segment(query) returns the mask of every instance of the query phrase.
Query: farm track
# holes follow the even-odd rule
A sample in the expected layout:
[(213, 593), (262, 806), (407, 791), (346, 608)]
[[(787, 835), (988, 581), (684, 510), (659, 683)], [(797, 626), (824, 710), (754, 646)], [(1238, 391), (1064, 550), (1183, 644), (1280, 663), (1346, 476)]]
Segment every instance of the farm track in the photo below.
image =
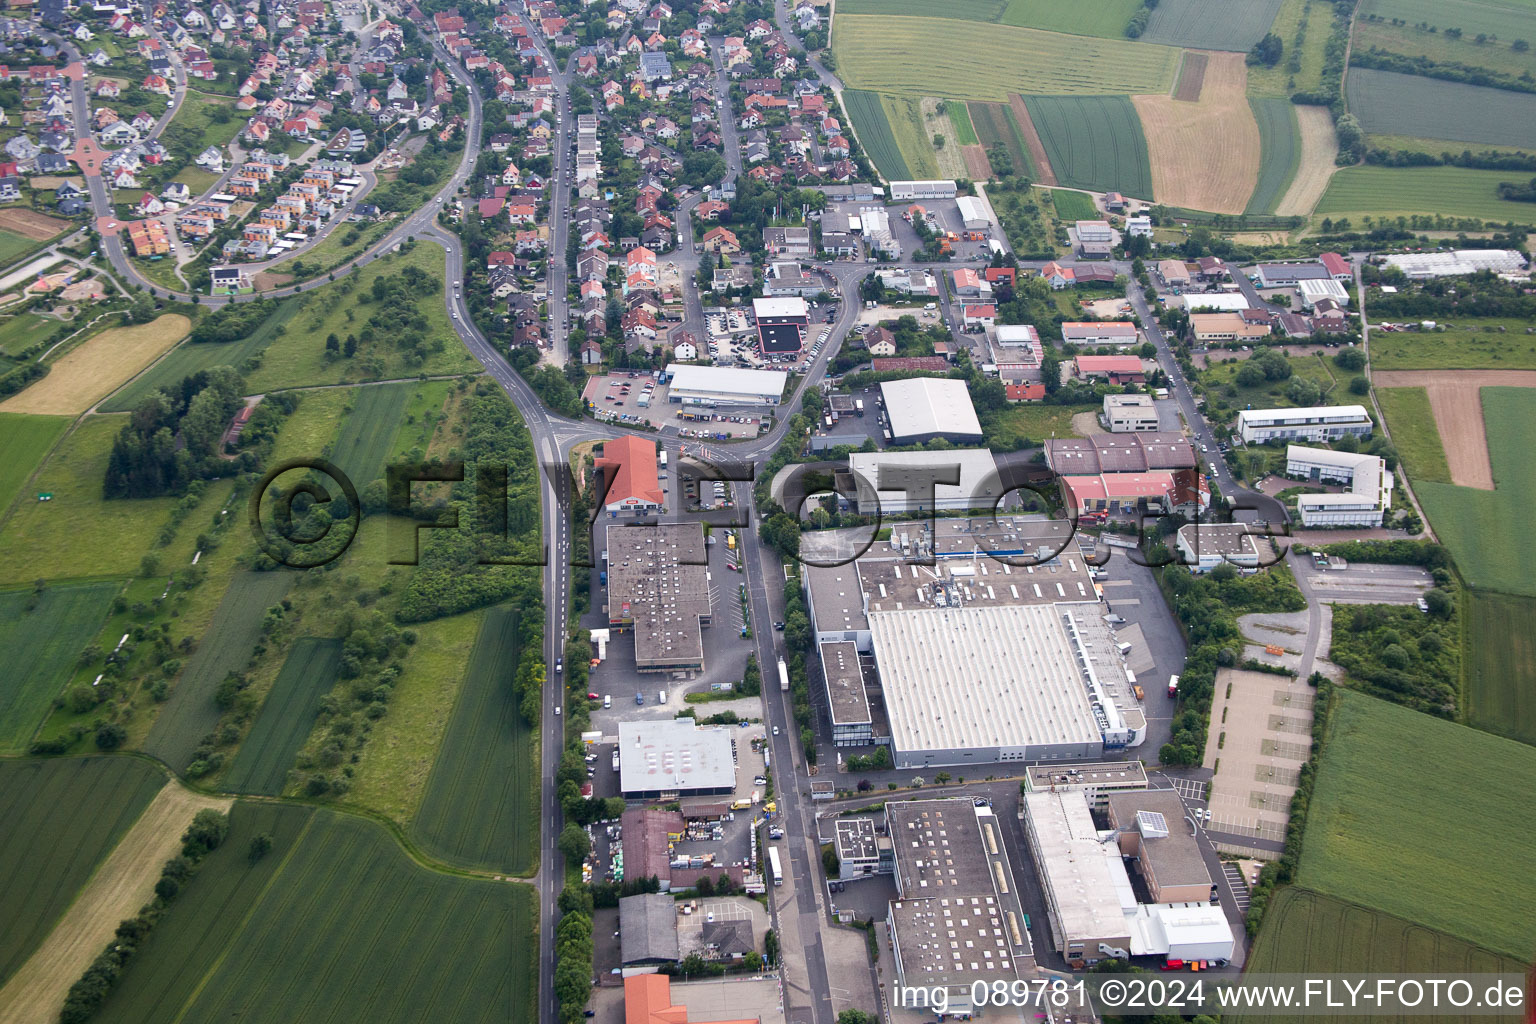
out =
[(227, 810), (233, 798), (218, 798), (192, 793), (175, 782), (168, 782), (114, 849), (40, 947), (0, 992), (0, 1018), (11, 1024), (53, 1024), (70, 986), (75, 982), (112, 937), (115, 928), (151, 898), (161, 865), (179, 850), (180, 837), (198, 811), (209, 808)]
[(1039, 184), (1053, 186), (1060, 184), (1022, 96), (1015, 93), (1009, 96), (1008, 102), (1010, 111), (1018, 127), (1035, 169), (1039, 176)]
[(1377, 387), (1425, 387), (1449, 465), (1453, 485), (1493, 491), (1494, 485), (1480, 392), (1485, 387), (1536, 387), (1536, 370), (1445, 370), (1423, 371), (1376, 371), (1371, 378)]

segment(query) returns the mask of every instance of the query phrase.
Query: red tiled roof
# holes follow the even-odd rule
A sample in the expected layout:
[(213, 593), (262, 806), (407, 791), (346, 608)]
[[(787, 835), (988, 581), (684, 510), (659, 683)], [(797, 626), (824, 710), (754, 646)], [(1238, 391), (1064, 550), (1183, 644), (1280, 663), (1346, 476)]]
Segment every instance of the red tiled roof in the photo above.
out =
[(603, 455), (594, 462), (595, 468), (614, 471), (604, 475), (607, 485), (603, 500), (604, 506), (626, 502), (663, 504), (663, 495), (657, 473), (655, 443), (632, 435), (628, 435), (605, 442)]

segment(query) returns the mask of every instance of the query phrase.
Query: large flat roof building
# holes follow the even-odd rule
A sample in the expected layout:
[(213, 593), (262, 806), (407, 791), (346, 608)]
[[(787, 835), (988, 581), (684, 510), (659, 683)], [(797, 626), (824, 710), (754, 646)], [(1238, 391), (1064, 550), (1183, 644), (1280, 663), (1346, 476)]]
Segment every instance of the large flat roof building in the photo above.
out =
[(1052, 938), (1070, 965), (1085, 965), (1110, 957), (1124, 957), (1131, 946), (1131, 932), (1086, 799), (1079, 792), (1037, 791), (1023, 794), (1025, 829), (1044, 895)]
[(737, 405), (748, 406), (778, 406), (788, 377), (785, 372), (694, 365), (670, 363), (665, 372), (670, 382), (669, 398), (670, 402), (688, 405), (721, 406)]
[(1131, 858), (1146, 882), (1153, 903), (1208, 902), (1212, 897), (1212, 878), (1193, 834), (1182, 799), (1173, 789), (1148, 790), (1109, 794), (1107, 801), (1109, 825), (1120, 830), (1118, 840), (1122, 855)]
[(1276, 560), (1269, 541), (1263, 538), (1262, 533), (1251, 532), (1247, 524), (1239, 523), (1226, 524), (1192, 523), (1179, 528), (1175, 536), (1175, 545), (1182, 564), (1197, 572), (1207, 572), (1226, 561), (1240, 568), (1255, 568)]
[(1287, 448), (1287, 475), (1319, 482), (1342, 483), (1350, 488), (1345, 493), (1298, 494), (1298, 509), (1304, 526), (1379, 526), (1390, 507), (1395, 478), (1381, 457), (1364, 453), (1350, 453), (1289, 444)]
[(957, 443), (980, 443), (983, 439), (982, 429), (974, 409), (965, 380), (925, 377), (885, 382), (880, 385), (882, 404), (889, 426), (892, 442), (899, 445), (915, 444), (941, 438)]
[[(993, 453), (984, 449), (955, 449), (940, 451), (850, 453), (848, 460), (850, 478), (839, 491), (855, 494), (854, 505), (859, 514), (892, 514), (917, 511), (955, 511), (992, 509), (1002, 497), (1004, 489)], [(956, 479), (957, 483), (938, 482), (946, 479)]]
[(717, 727), (700, 728), (691, 718), (619, 723), (620, 790), (627, 799), (641, 799), (703, 794), (723, 794), (735, 791), (735, 774), (730, 731)]
[(1045, 462), (1055, 473), (1065, 476), (1152, 472), (1166, 470), (1170, 471), (1196, 468), (1197, 462), (1193, 447), (1183, 434), (1176, 431), (1147, 431), (1116, 435), (1095, 434), (1084, 438), (1048, 438), (1044, 445)]
[(701, 522), (607, 527), (603, 553), (607, 574), (609, 629), (634, 632), (637, 669), (645, 673), (703, 669), (704, 659), (702, 628), (712, 621), (706, 566), (707, 553)]
[(857, 645), (850, 640), (819, 644), (820, 659), (832, 725), (832, 739), (836, 746), (863, 746), (874, 742), (873, 719), (864, 681), (861, 659)]
[(1487, 270), (1500, 274), (1529, 275), (1529, 267), (1523, 255), (1515, 250), (1480, 250), (1474, 249), (1445, 252), (1419, 253), (1388, 256), (1384, 258), (1386, 264), (1400, 269), (1410, 279), (1420, 280), (1443, 276), (1464, 276)]
[(890, 182), (890, 198), (894, 201), (905, 201), (915, 199), (955, 198), (957, 194), (957, 186), (954, 180), (896, 180)]
[(1374, 426), (1366, 409), (1358, 404), (1334, 406), (1244, 410), (1237, 415), (1237, 431), (1246, 443), (1264, 443), (1272, 440), (1330, 442), (1347, 435), (1369, 436)]

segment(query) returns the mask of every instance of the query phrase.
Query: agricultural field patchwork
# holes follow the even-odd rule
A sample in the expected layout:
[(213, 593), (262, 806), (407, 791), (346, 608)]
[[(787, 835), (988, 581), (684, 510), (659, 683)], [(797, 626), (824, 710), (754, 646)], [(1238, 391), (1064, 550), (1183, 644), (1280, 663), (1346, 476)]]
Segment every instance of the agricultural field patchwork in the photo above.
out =
[(969, 112), (965, 103), (961, 101), (945, 101), (945, 111), (954, 127), (960, 145), (975, 145), (980, 142), (973, 126)]
[(46, 417), (0, 412), (0, 514), (7, 510), (31, 475), (41, 463), (69, 426), (70, 420), (66, 417)]
[(1045, 0), (1009, 0), (999, 20), (1002, 24), (1080, 35), (1117, 39), (1123, 38), (1126, 26), (1142, 4), (1139, 0), (1100, 0), (1090, 5), (1067, 5)]
[(1151, 167), (1153, 195), (1160, 202), (1183, 208), (1230, 214), (1243, 213), (1257, 185), (1261, 153), (1260, 133), (1246, 95), (1246, 65), (1241, 53), (1188, 54), (1176, 94), (1142, 95), (1131, 97), (1145, 136)]
[[(945, 19), (839, 14), (833, 40), (839, 74), (849, 87), (898, 95), (941, 96), (958, 99), (1004, 101), (1009, 93), (1094, 95), (1108, 93), (1154, 93), (1171, 89), (1180, 54), (1171, 47)], [(912, 53), (924, 53), (922, 62), (912, 62)], [(1029, 61), (1020, 61), (1019, 54), (1029, 54)]]
[(298, 640), (291, 649), (249, 733), (243, 741), (221, 788), (228, 791), (276, 796), (282, 793), (295, 756), (306, 740), (317, 716), (320, 700), (335, 684), (340, 666), (342, 645), (340, 640), (309, 637)]
[(0, 876), (8, 881), (0, 890), (0, 917), (7, 925), (0, 929), (0, 986), (11, 977), (48, 933), (98, 865), (167, 782), (163, 770), (141, 759), (96, 757), (34, 761), (0, 761)]
[[(1253, 973), (1289, 973), (1348, 972), (1374, 974), (1403, 974), (1429, 972), (1524, 972), (1523, 963), (1406, 919), (1292, 885), (1278, 892), (1265, 912), (1264, 922), (1245, 967)], [(1278, 1024), (1295, 1019), (1291, 1016), (1243, 1015), (1251, 1024)], [(1437, 1019), (1445, 1021), (1462, 1019), (1440, 1014)]]
[[(503, 1022), (534, 1019), (537, 981), (535, 976), (537, 921), (532, 889), (523, 885), (443, 875), (414, 864), (381, 826), (363, 819), (307, 807), (238, 803), (233, 810), (230, 837), (206, 861), (184, 896), (173, 905), (136, 957), (96, 1019), (151, 1024), (181, 1020), (237, 1020), (259, 1024), (304, 1020), (321, 1024), (366, 1020), (403, 1023), (427, 1020)], [(253, 863), (246, 853), (251, 838), (260, 831), (272, 835), (272, 850)]]
[(107, 329), (83, 342), (52, 363), (51, 372), (0, 405), (4, 411), (44, 414), (76, 414), (86, 411), (186, 336), (192, 322), (182, 314), (166, 314), (147, 324)]
[(0, 675), (0, 753), (24, 752), (54, 699), (58, 697), (82, 652), (102, 627), (112, 601), (122, 586), (115, 582), (47, 586), (40, 594), (31, 589), (0, 592), (0, 661), (6, 668)]
[[(1527, 784), (1536, 768), (1535, 748), (1356, 693), (1341, 691), (1316, 777), (1297, 882), (1306, 888), (1390, 914), (1505, 955), (1524, 959), (1536, 945), (1536, 919), (1524, 911), (1536, 901), (1536, 851), (1522, 830), (1509, 828), (1510, 821), (1528, 821), (1536, 811), (1536, 790)], [(1487, 885), (1487, 864), (1501, 865), (1499, 885)]]
[(1042, 141), (1059, 185), (1094, 191), (1118, 191), (1136, 198), (1153, 197), (1153, 182), (1146, 141), (1135, 106), (1126, 96), (1025, 96), (1025, 101), (1032, 121)]
[(286, 570), (270, 572), (247, 571), (235, 574), (208, 628), (184, 666), (147, 737), (144, 748), (179, 772), (186, 768), (203, 737), (216, 726), (222, 712), (213, 700), (216, 690), (230, 672), (244, 669), (261, 634), (262, 621), (268, 608), (281, 601), (292, 584), (294, 574)]
[(405, 382), (355, 388), (351, 391), (353, 408), (344, 421), (333, 445), (330, 460), (349, 476), (359, 492), (383, 473), (385, 459), (392, 448), (392, 443), (409, 397), (420, 385)]
[[(1528, 71), (1536, 73), (1536, 52), (1515, 50), (1512, 45), (1518, 38), (1536, 44), (1536, 34), (1531, 27), (1536, 8), (1522, 0), (1361, 0), (1355, 22), (1353, 45), (1360, 52), (1372, 47), (1407, 56), (1422, 56), (1439, 61), (1460, 63), (1516, 76)], [(1482, 44), (1476, 42), (1479, 34), (1488, 37)], [(1403, 24), (1392, 25), (1393, 19), (1399, 19)]]
[(880, 95), (873, 92), (849, 89), (842, 93), (843, 104), (848, 113), (859, 143), (880, 174), (888, 180), (905, 180), (912, 176), (895, 138)]
[(938, 177), (938, 169), (930, 132), (925, 127), (920, 98), (911, 96), (881, 95), (880, 100), (897, 146), (912, 177), (927, 179)]
[(1521, 93), (1364, 68), (1351, 69), (1347, 79), (1349, 110), (1357, 116), (1368, 134), (1403, 135), (1471, 144), (1491, 144), (1536, 148), (1536, 94)]
[(1463, 668), (1466, 720), (1473, 727), (1536, 746), (1536, 599), (1481, 591), (1466, 591), (1462, 599), (1469, 603), (1463, 614), (1466, 627)]
[(511, 684), (522, 649), (516, 610), (498, 606), (488, 612), (469, 658), (465, 678), (420, 808), (409, 833), (430, 854), (454, 865), (515, 874), (527, 874), (536, 867), (539, 811), (536, 729), (522, 719)]
[(1221, 0), (1162, 0), (1155, 8), (1140, 39), (1145, 42), (1197, 49), (1247, 52), (1268, 31), (1283, 0), (1249, 0), (1238, 7)]
[(1007, 154), (1013, 173), (1032, 179), (1036, 173), (1035, 166), (1012, 118), (1008, 105), (1000, 103), (970, 102), (967, 106), (970, 118), (975, 128), (979, 143), (990, 155), (999, 147)]
[(1314, 212), (1318, 215), (1361, 217), (1368, 214), (1378, 218), (1426, 214), (1528, 224), (1536, 222), (1536, 204), (1501, 200), (1496, 189), (1501, 181), (1521, 180), (1519, 173), (1452, 167), (1395, 168), (1372, 166), (1342, 168), (1335, 173)]
[(1451, 478), (1444, 448), (1431, 409), (1427, 392), (1424, 387), (1379, 387), (1376, 392), (1377, 400), (1383, 410), (1394, 447), (1398, 450), (1401, 461), (1413, 483), (1426, 482), (1451, 483)]
[(1300, 141), (1295, 108), (1288, 99), (1271, 97), (1249, 99), (1261, 142), (1261, 153), (1257, 181), (1244, 211), (1251, 214), (1273, 213), (1295, 177), (1300, 157)]
[(999, 21), (1008, 6), (1008, 0), (959, 0), (937, 6), (924, 0), (846, 0), (839, 7), (837, 13), (840, 18), (846, 15), (868, 15), (887, 16), (900, 15), (943, 18), (987, 23)]

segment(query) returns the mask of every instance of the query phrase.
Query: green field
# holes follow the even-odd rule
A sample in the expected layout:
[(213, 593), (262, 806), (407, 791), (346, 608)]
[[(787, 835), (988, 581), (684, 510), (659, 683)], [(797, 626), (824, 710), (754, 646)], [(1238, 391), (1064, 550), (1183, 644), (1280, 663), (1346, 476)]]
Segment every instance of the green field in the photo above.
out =
[(931, 179), (940, 177), (930, 134), (925, 127), (919, 97), (882, 95), (880, 99), (889, 125), (904, 162), (913, 177), (924, 179)]
[(849, 89), (842, 93), (843, 104), (848, 113), (860, 145), (882, 176), (888, 180), (908, 180), (911, 175), (894, 135), (879, 93)]
[[(1235, 378), (1245, 361), (1234, 359), (1213, 360), (1198, 376), (1208, 395), (1213, 395), (1235, 409), (1248, 407), (1261, 408), (1290, 407), (1296, 405), (1284, 395), (1290, 378), (1246, 387), (1237, 384)], [(1293, 377), (1306, 378), (1315, 381), (1323, 391), (1322, 405), (1335, 404), (1352, 398), (1337, 381), (1341, 376), (1346, 384), (1350, 374), (1332, 367), (1319, 355), (1287, 357)], [(1213, 351), (1211, 357), (1219, 354)]]
[(341, 657), (341, 640), (310, 637), (295, 641), (250, 732), (243, 741), (222, 786), (226, 791), (276, 796), (282, 793), (295, 756), (307, 738), (317, 715), (320, 700), (336, 683)]
[(0, 753), (17, 753), (26, 749), (53, 701), (62, 692), (82, 650), (96, 637), (121, 584), (107, 582), (90, 584), (49, 586), (38, 596), (31, 589), (0, 592), (0, 660), (6, 667), (0, 675)]
[(42, 416), (0, 412), (0, 515), (5, 512), (30, 477), (71, 423), (70, 417)]
[(122, 577), (137, 573), (142, 556), (165, 523), (176, 498), (105, 501), (101, 493), (111, 446), (127, 417), (115, 416), (88, 416), (52, 450), (29, 489), (55, 495), (50, 502), (18, 501), (0, 533), (0, 584), (29, 584), (40, 578), (55, 580), (78, 577)]
[(6, 264), (40, 247), (45, 243), (8, 230), (0, 229), (0, 265)]
[[(1291, 885), (1276, 894), (1265, 913), (1263, 925), (1244, 968), (1253, 974), (1290, 973), (1305, 975), (1348, 972), (1366, 975), (1523, 972), (1525, 966), (1517, 959), (1505, 957), (1417, 923), (1417, 917), (1405, 919)], [(1280, 1024), (1296, 1020), (1295, 1015), (1242, 1014), (1245, 1024)], [(1441, 1013), (1432, 1019), (1447, 1023), (1464, 1019)], [(1350, 1020), (1381, 1020), (1377, 1018), (1349, 1018)], [(1483, 1019), (1469, 1016), (1467, 1022)]]
[(1092, 220), (1098, 219), (1102, 216), (1091, 197), (1083, 193), (1065, 189), (1054, 189), (1050, 192), (1056, 216), (1063, 221)]
[[(245, 127), (246, 120), (232, 109), (233, 103), (232, 98), (214, 96), (189, 88), (174, 122), (186, 125), (200, 134), (199, 149), (209, 146), (224, 147)], [(214, 119), (213, 112), (221, 108), (228, 110), (230, 115), (221, 122)]]
[(1536, 95), (1356, 67), (1347, 76), (1348, 110), (1357, 116), (1368, 134), (1400, 135), (1439, 139), (1468, 144), (1490, 144), (1536, 148)]
[(1371, 345), (1373, 370), (1418, 369), (1536, 369), (1536, 337), (1526, 334), (1527, 322), (1510, 318), (1466, 318), (1439, 324), (1444, 330), (1395, 332), (1373, 331)]
[(1141, 0), (1100, 0), (1086, 7), (1056, 3), (1051, 0), (1009, 0), (1000, 18), (1002, 24), (1073, 34), (1122, 39), (1127, 24), (1141, 5)]
[(44, 938), (98, 865), (167, 781), (162, 771), (141, 759), (95, 757), (41, 761), (0, 761), (0, 876), (6, 880), (0, 891), (0, 984), (10, 977)]
[[(1536, 902), (1536, 848), (1522, 824), (1536, 816), (1536, 749), (1347, 690), (1340, 691), (1316, 778), (1297, 881), (1310, 889), (1370, 907), (1511, 956), (1527, 958), (1536, 947), (1536, 917), (1527, 912)], [(1498, 865), (1498, 884), (1490, 884), (1489, 865)]]
[(975, 145), (980, 143), (971, 120), (970, 114), (965, 103), (961, 101), (948, 100), (944, 102), (946, 112), (955, 130), (958, 141), (962, 145)]
[(276, 305), (270, 315), (246, 338), (224, 343), (196, 343), (185, 341), (159, 361), (102, 403), (101, 410), (109, 412), (124, 412), (133, 410), (144, 396), (156, 389), (172, 387), (185, 377), (213, 366), (226, 365), (239, 369), (246, 360), (260, 355), (272, 342), (280, 329), (285, 329), (300, 309), (301, 301), (288, 299)]
[[(530, 886), (438, 874), (415, 865), (382, 827), (366, 820), (315, 808), (241, 801), (232, 809), (230, 833), (150, 935), (95, 1018), (105, 1023), (166, 1024), (177, 1021), (236, 1020), (250, 1024), (449, 1021), (498, 1023), (536, 1018), (537, 911)], [(247, 855), (250, 838), (261, 831), (272, 835), (272, 851), (253, 864)]]
[(1094, 191), (1119, 191), (1129, 196), (1148, 198), (1152, 197), (1152, 178), (1146, 143), (1136, 109), (1127, 96), (1027, 96), (1026, 105), (1060, 185)]
[(968, 111), (978, 136), (978, 141), (987, 149), (989, 156), (994, 147), (1002, 146), (1012, 162), (1014, 173), (1032, 181), (1037, 177), (1038, 173), (1007, 103), (990, 103), (973, 101), (967, 104)]
[(1392, 441), (1412, 482), (1416, 485), (1421, 482), (1451, 483), (1451, 478), (1442, 442), (1431, 411), (1426, 390), (1421, 387), (1376, 388), (1376, 397), (1385, 416)]
[(1467, 641), (1464, 645), (1463, 683), (1467, 721), (1475, 727), (1536, 746), (1536, 599), (1469, 590), (1464, 598), (1470, 603), (1464, 613)]
[(1481, 393), (1495, 491), (1424, 482), (1415, 491), (1438, 536), (1450, 549), (1463, 576), (1476, 588), (1536, 597), (1536, 584), (1521, 527), (1524, 511), (1536, 505), (1536, 466), (1536, 391), (1522, 388), (1484, 387)]
[(1268, 31), (1283, 0), (1249, 0), (1238, 6), (1223, 0), (1163, 0), (1156, 6), (1141, 38), (1144, 42), (1210, 50), (1248, 51)]
[(839, 13), (832, 41), (840, 76), (849, 87), (893, 94), (1004, 101), (1010, 93), (1062, 94), (1153, 93), (1170, 90), (1179, 61), (1179, 50), (1116, 39), (1096, 39), (1028, 29), (935, 18), (850, 15)]
[(343, 422), (332, 448), (331, 461), (350, 477), (359, 492), (382, 474), (386, 457), (390, 451), (407, 402), (419, 385), (408, 382), (359, 387), (352, 390), (353, 408)]
[[(1327, 42), (1333, 23), (1333, 7), (1324, 0), (1284, 0), (1270, 29), (1282, 40), (1284, 48), (1283, 59), (1271, 69), (1258, 65), (1248, 67), (1248, 94), (1253, 97), (1270, 97), (1287, 98), (1296, 91), (1315, 92), (1320, 89)], [(1299, 52), (1299, 70), (1290, 70), (1291, 58)], [(1297, 47), (1297, 34), (1304, 18), (1307, 26)]]
[(1536, 223), (1536, 205), (1499, 199), (1496, 188), (1500, 181), (1520, 180), (1517, 173), (1456, 167), (1395, 168), (1372, 166), (1346, 167), (1336, 172), (1313, 214), (1320, 216), (1410, 216), (1416, 214), (1430, 214), (1526, 224)]
[(1072, 425), (1072, 417), (1080, 412), (1099, 410), (1102, 406), (1051, 406), (1018, 402), (1000, 410), (986, 412), (982, 425), (990, 444), (997, 450), (1014, 450), (1023, 446), (1024, 439), (1037, 444), (1050, 437), (1074, 437), (1081, 436)]
[(1261, 139), (1261, 161), (1258, 179), (1245, 211), (1251, 214), (1272, 213), (1290, 185), (1298, 167), (1301, 153), (1298, 124), (1293, 105), (1286, 98), (1249, 98)]
[(242, 571), (234, 576), (209, 625), (184, 667), (146, 739), (144, 748), (178, 772), (185, 770), (202, 738), (216, 727), (221, 713), (213, 699), (216, 689), (229, 672), (244, 670), (260, 635), (265, 611), (284, 597), (296, 576), (290, 570), (267, 572)]
[(846, 15), (873, 15), (886, 16), (897, 15), (922, 16), (982, 22), (997, 22), (1003, 15), (1009, 0), (959, 0), (941, 5), (933, 5), (924, 0), (844, 0), (837, 10), (838, 17)]
[(511, 684), (521, 652), (516, 610), (504, 606), (489, 609), (470, 655), (465, 678), (419, 811), (409, 832), (427, 853), (455, 865), (520, 875), (532, 872), (537, 865), (539, 804), (536, 732), (521, 718)]
[[(1529, 3), (1494, 0), (1361, 0), (1355, 23), (1353, 45), (1359, 52), (1373, 46), (1396, 53), (1482, 67), (1517, 76), (1526, 71), (1536, 71), (1536, 53), (1514, 51), (1510, 44), (1521, 37), (1534, 44), (1531, 18), (1536, 12)], [(1446, 30), (1459, 28), (1462, 33), (1460, 40), (1447, 35)], [(1480, 33), (1490, 36), (1489, 41), (1478, 45), (1475, 37)], [(1423, 24), (1435, 26), (1434, 33), (1416, 26)], [(1392, 26), (1392, 18), (1403, 19), (1404, 25)]]
[(61, 321), (29, 312), (6, 316), (0, 323), (0, 353), (9, 356), (16, 356), (33, 344), (50, 336), (54, 330), (61, 326)]

